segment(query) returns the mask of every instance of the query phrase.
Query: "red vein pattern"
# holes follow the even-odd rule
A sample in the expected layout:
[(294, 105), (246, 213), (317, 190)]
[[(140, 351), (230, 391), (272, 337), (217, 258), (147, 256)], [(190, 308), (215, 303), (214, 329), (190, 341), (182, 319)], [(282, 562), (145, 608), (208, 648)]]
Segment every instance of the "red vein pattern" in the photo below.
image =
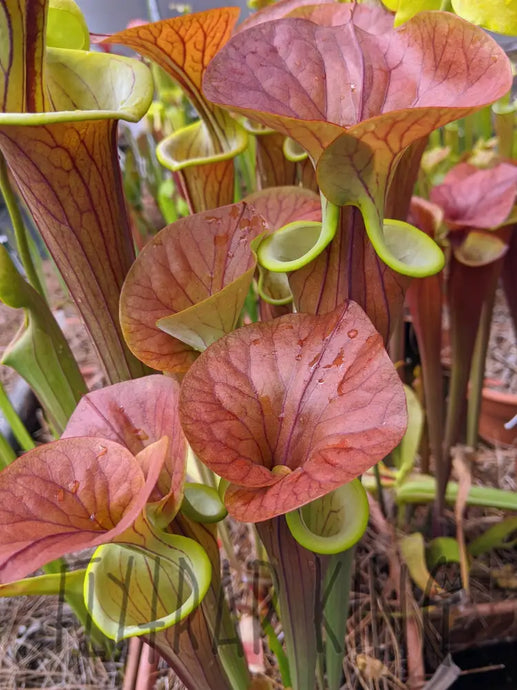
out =
[(32, 126), (0, 125), (0, 145), (14, 178), (55, 261), (81, 313), (98, 349), (101, 360), (112, 383), (143, 374), (143, 368), (125, 346), (118, 318), (119, 296), (125, 276), (135, 257), (123, 199), (116, 147), (116, 120), (94, 120)]
[(148, 243), (131, 269), (121, 295), (121, 322), (128, 345), (139, 359), (157, 369), (169, 372), (185, 372), (198, 355), (191, 346), (161, 330), (156, 324), (160, 320), (178, 314), (177, 327), (189, 330), (207, 344), (216, 337), (234, 328), (254, 273), (255, 258), (250, 246), (252, 240), (265, 230), (264, 222), (249, 205), (240, 203), (184, 218), (165, 228)]
[(295, 314), (241, 328), (218, 341), (202, 354), (186, 374), (180, 397), (180, 417), (184, 431), (194, 451), (205, 464), (232, 483), (226, 494), (225, 502), (230, 513), (242, 521), (261, 521), (292, 510), (325, 494), (364, 472), (397, 444), (405, 430), (406, 419), (405, 398), (402, 385), (383, 347), (382, 339), (360, 307), (349, 301), (329, 314), (322, 316)]
[(147, 480), (139, 462), (128, 450), (116, 443), (102, 438), (71, 438), (42, 445), (22, 456), (0, 473), (0, 582), (4, 583), (23, 577), (56, 558), (66, 554), (113, 540), (131, 526), (143, 508), (157, 480), (168, 444), (162, 440), (142, 452), (151, 455)]
[(132, 454), (137, 455), (141, 450), (165, 436), (170, 438), (169, 448), (160, 477), (150, 500), (158, 500), (165, 496), (172, 496), (177, 502), (181, 501), (186, 461), (186, 440), (181, 428), (178, 415), (179, 385), (174, 379), (158, 375), (154, 375), (112, 385), (85, 395), (72, 415), (61, 438), (84, 436), (102, 437), (116, 442), (127, 448)]

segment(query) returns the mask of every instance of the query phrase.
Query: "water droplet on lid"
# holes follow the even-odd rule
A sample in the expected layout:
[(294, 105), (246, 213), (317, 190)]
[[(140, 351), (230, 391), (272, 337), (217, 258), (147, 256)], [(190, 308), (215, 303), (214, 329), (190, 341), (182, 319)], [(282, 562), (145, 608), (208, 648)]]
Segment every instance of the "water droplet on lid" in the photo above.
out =
[(338, 395), (340, 396), (344, 394), (345, 393), (347, 381), (346, 380), (346, 376), (342, 378), (342, 379), (338, 385), (337, 390)]
[(350, 339), (354, 339), (358, 334), (358, 333), (357, 329), (351, 329), (351, 330), (347, 332), (347, 334)]

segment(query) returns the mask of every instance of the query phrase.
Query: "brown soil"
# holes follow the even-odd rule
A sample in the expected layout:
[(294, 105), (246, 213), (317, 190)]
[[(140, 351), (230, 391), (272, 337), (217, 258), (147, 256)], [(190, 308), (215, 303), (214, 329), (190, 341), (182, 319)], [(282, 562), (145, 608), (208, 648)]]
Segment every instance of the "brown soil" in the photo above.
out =
[(489, 355), (486, 362), (485, 377), (497, 383), (493, 387), (506, 392), (517, 393), (517, 342), (502, 290), (497, 292), (489, 341)]

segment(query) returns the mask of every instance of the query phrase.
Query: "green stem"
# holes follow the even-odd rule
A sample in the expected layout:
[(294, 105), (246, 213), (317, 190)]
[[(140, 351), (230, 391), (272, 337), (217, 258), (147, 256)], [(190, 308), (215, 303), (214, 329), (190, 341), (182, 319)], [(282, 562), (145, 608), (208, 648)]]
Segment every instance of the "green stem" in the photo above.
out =
[(377, 491), (379, 503), (383, 516), (387, 518), (387, 511), (385, 499), (384, 495), (384, 491), (381, 480), (379, 467), (378, 463), (375, 464), (373, 469), (376, 483), (377, 487)]
[(476, 123), (475, 129), (479, 137), (485, 140), (485, 141), (489, 139), (493, 136), (492, 117), (492, 111), (490, 106), (488, 106), (475, 113), (474, 116)]
[(282, 683), (285, 688), (291, 688), (291, 682), (289, 670), (289, 663), (286, 655), (275, 631), (267, 616), (261, 617), (261, 625), (264, 632), (267, 637), (270, 650), (274, 654), (277, 661)]
[(2, 384), (0, 382), (0, 408), (12, 431), (14, 436), (24, 451), (28, 451), (36, 446), (33, 440), (12, 404)]
[(267, 552), (277, 595), (292, 685), (292, 690), (315, 690), (317, 655), (323, 650), (322, 627), (322, 616), (320, 592), (324, 581), (327, 557), (321, 557), (300, 546), (290, 533), (284, 515), (256, 524), (257, 530)]
[(327, 599), (324, 603), (324, 610), (326, 635), (325, 652), (328, 690), (338, 690), (342, 687), (343, 659), (346, 651), (345, 646), (346, 627), (348, 617), (351, 586), (355, 551), (355, 546), (331, 557), (326, 574), (324, 591), (328, 593)]
[(471, 151), (473, 147), (474, 141), (474, 121), (472, 115), (465, 117), (462, 121), (463, 125), (464, 137), (464, 150)]
[(457, 122), (453, 122), (444, 126), (444, 133), (445, 145), (449, 147), (453, 156), (459, 156), (460, 150), (459, 127)]
[(486, 359), (494, 304), (495, 300), (496, 284), (494, 284), (493, 289), (486, 297), (483, 306), (472, 360), (470, 376), (470, 386), (468, 400), (466, 441), (467, 445), (473, 448), (477, 448), (479, 420)]
[[(472, 486), (469, 491), (466, 503), (470, 506), (489, 507), (504, 510), (517, 511), (517, 494), (512, 491), (506, 491), (490, 487)], [(396, 489), (396, 499), (398, 504), (413, 503), (429, 503), (435, 500), (437, 488), (435, 479), (431, 477), (421, 477), (414, 480), (408, 480), (402, 485)], [(446, 489), (445, 500), (449, 505), (455, 504), (458, 493), (458, 484), (454, 482), (449, 482)]]
[(248, 136), (248, 145), (245, 150), (236, 157), (235, 162), (235, 168), (236, 172), (235, 179), (235, 188), (234, 201), (238, 203), (243, 197), (241, 185), (241, 177), (244, 190), (244, 195), (252, 193), (255, 189), (255, 152), (256, 148), (255, 141), (255, 137)]
[(0, 152), (0, 190), (3, 196), (11, 221), (15, 234), (18, 254), (24, 268), (28, 281), (37, 292), (41, 295), (45, 294), (38, 275), (32, 260), (28, 242), (27, 231), (21, 215), (16, 197), (11, 186), (7, 170), (5, 159)]
[(436, 129), (431, 132), (429, 136), (429, 149), (438, 148), (442, 146), (442, 134), (440, 129)]
[(512, 158), (515, 126), (515, 106), (506, 104), (499, 101), (492, 106), (492, 110), (494, 114), (494, 126), (498, 141), (498, 148), (499, 154), (503, 157), (508, 158)]
[(16, 455), (13, 449), (4, 436), (0, 432), (0, 469), (3, 469), (9, 465), (12, 461), (16, 459)]

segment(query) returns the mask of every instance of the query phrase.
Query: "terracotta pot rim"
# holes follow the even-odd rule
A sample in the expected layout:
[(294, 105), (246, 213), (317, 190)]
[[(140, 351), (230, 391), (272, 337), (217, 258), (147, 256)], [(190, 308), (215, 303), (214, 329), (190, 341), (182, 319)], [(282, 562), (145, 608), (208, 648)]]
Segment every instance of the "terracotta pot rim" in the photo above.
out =
[(489, 385), (500, 385), (499, 381), (488, 379), (486, 379), (482, 391), (482, 395), (485, 399), (505, 403), (511, 406), (515, 406), (517, 409), (517, 393), (513, 393), (509, 391), (504, 391), (496, 390)]

